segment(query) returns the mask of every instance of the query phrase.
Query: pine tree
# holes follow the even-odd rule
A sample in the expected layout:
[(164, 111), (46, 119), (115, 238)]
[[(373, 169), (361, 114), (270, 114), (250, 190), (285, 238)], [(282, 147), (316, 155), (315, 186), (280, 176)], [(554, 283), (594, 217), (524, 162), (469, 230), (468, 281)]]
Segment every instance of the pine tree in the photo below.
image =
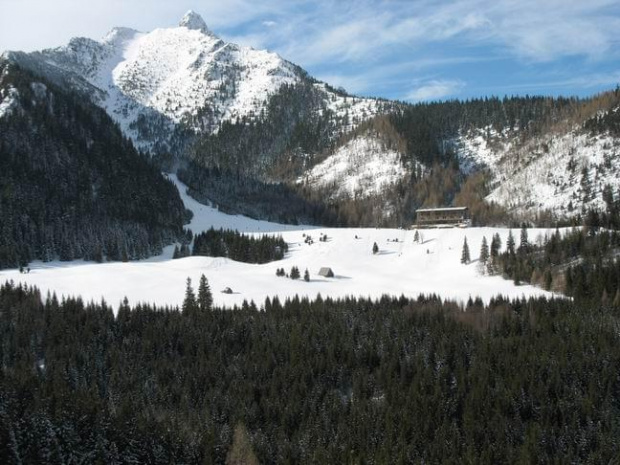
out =
[(490, 250), (490, 255), (493, 259), (499, 256), (499, 252), (501, 248), (501, 238), (499, 234), (500, 233), (495, 233), (492, 238)]
[(512, 230), (509, 230), (506, 247), (507, 247), (507, 251), (508, 255), (513, 256), (515, 255), (515, 242), (514, 237), (512, 233)]
[(375, 241), (373, 245), (372, 252), (373, 254), (377, 254), (379, 252), (379, 248), (376, 242)]
[(529, 250), (529, 245), (527, 228), (524, 224), (521, 229), (520, 238), (520, 243), (519, 250), (518, 248), (519, 253), (524, 254), (528, 252)]
[(480, 262), (485, 265), (486, 265), (487, 262), (489, 258), (489, 248), (487, 242), (486, 237), (483, 236), (480, 253)]
[(205, 275), (202, 273), (200, 280), (198, 290), (198, 306), (201, 311), (211, 311), (213, 303), (213, 298), (208, 281)]
[(469, 264), (471, 260), (470, 257), (470, 253), (466, 237), (465, 237), (462, 250), (461, 261), (462, 264)]
[(197, 306), (195, 294), (191, 284), (191, 280), (188, 276), (186, 283), (186, 288), (185, 297), (182, 305), (182, 309), (183, 313), (190, 313), (194, 312), (197, 308)]
[(294, 280), (299, 279), (300, 277), (300, 273), (298, 267), (294, 266), (291, 269), (290, 274), (290, 278)]

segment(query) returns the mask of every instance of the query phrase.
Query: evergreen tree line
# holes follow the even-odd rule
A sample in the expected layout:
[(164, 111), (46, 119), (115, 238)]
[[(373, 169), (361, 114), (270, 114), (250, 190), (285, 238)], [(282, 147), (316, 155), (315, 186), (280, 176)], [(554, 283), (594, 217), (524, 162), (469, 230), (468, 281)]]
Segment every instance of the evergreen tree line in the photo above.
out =
[[(500, 254), (496, 245), (498, 238), (494, 237), (491, 245), (490, 254), (484, 262), (489, 273), (500, 273), (517, 284), (528, 283), (563, 293), (579, 302), (594, 305), (611, 305), (620, 309), (620, 263), (617, 259), (620, 249), (620, 232), (606, 229), (596, 230), (585, 228), (573, 229), (570, 233), (561, 234), (558, 229), (539, 246), (530, 242), (527, 235), (527, 229), (522, 228), (518, 247), (511, 232), (508, 238), (505, 251)], [(482, 245), (480, 262), (482, 262), (482, 252), (484, 244)]]
[(406, 140), (408, 156), (430, 166), (437, 162), (444, 164), (451, 162), (454, 156), (447, 142), (458, 135), (459, 131), (484, 128), (500, 133), (506, 131), (517, 131), (523, 139), (542, 134), (560, 120), (579, 110), (583, 104), (582, 100), (576, 98), (526, 96), (522, 97), (496, 97), (473, 99), (464, 101), (454, 100), (442, 102), (421, 103), (401, 107), (391, 115), (392, 122), (402, 137)]
[(497, 297), (486, 306), (478, 299), (469, 301), (466, 309), (436, 297), (363, 299), (267, 299), (261, 307), (246, 302), (234, 311), (202, 307), (196, 295), (183, 310), (122, 303), (115, 316), (111, 306), (49, 296), (43, 299), (37, 290), (8, 283), (0, 288), (0, 460), (4, 463), (342, 463), (370, 464), (403, 463), (489, 464), (516, 463), (613, 463), (620, 454), (618, 310), (554, 299), (506, 300)]
[(288, 250), (288, 245), (281, 236), (277, 236), (263, 235), (259, 237), (255, 237), (246, 235), (234, 230), (227, 230), (211, 228), (195, 236), (192, 255), (218, 257), (226, 257), (236, 261), (260, 264), (282, 259)]
[(174, 241), (181, 232), (186, 213), (174, 184), (166, 180), (144, 155), (138, 153), (105, 112), (76, 95), (65, 93), (50, 83), (35, 77), (15, 66), (2, 61), (0, 65), (1, 87), (14, 87), (20, 96), (16, 110), (0, 119), (0, 257), (0, 267), (15, 267), (36, 259), (48, 261), (58, 259), (118, 260), (142, 258), (161, 252), (162, 247)]
[(613, 92), (609, 92), (603, 95), (609, 102), (605, 111), (598, 112), (591, 118), (587, 120), (584, 126), (586, 129), (595, 134), (599, 134), (607, 132), (616, 137), (620, 137), (620, 112), (617, 110), (620, 105), (620, 86), (616, 86), (616, 88)]

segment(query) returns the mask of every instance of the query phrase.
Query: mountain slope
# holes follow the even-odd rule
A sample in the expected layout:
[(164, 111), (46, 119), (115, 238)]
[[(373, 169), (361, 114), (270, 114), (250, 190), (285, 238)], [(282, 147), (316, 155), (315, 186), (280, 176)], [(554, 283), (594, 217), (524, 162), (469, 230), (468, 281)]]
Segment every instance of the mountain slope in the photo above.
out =
[[(552, 129), (544, 133), (530, 137), (524, 140), (518, 131), (471, 130), (463, 133), (458, 139), (457, 145), (462, 166), (468, 171), (480, 169), (488, 170), (491, 176), (491, 188), (487, 200), (504, 206), (513, 213), (525, 217), (531, 217), (546, 211), (559, 218), (566, 218), (589, 209), (605, 210), (610, 198), (620, 193), (620, 137), (605, 127), (600, 130), (591, 129), (591, 118), (579, 124), (573, 124), (560, 129)], [(618, 107), (600, 113), (602, 115), (618, 113)]]
[[(157, 153), (171, 151), (179, 154), (184, 150), (193, 134), (214, 134), (222, 123), (259, 119), (270, 97), (286, 85), (294, 85), (309, 79), (302, 69), (273, 53), (227, 43), (210, 31), (200, 16), (190, 10), (182, 19), (177, 27), (159, 29), (146, 33), (127, 28), (114, 28), (101, 42), (83, 38), (73, 38), (67, 46), (26, 54), (10, 52), (5, 55), (10, 59), (46, 76), (53, 75), (70, 75), (71, 79), (64, 79), (70, 86), (78, 88), (92, 87), (90, 93), (95, 103), (105, 109), (137, 147)], [(354, 108), (339, 95), (319, 85), (327, 106), (336, 113), (340, 111), (355, 120), (364, 111), (370, 117), (375, 111), (375, 101), (358, 99), (359, 104)]]
[[(530, 220), (546, 210), (559, 217), (567, 217), (584, 208), (604, 206), (603, 191), (616, 190), (619, 166), (616, 147), (619, 134), (588, 127), (596, 116), (596, 126), (618, 127), (618, 116), (608, 98), (496, 97), (472, 100), (409, 104), (350, 96), (310, 77), (304, 70), (273, 53), (227, 43), (210, 31), (202, 18), (190, 11), (177, 26), (144, 33), (126, 28), (114, 28), (101, 42), (77, 37), (66, 46), (28, 54), (10, 51), (5, 57), (62, 88), (87, 96), (113, 118), (138, 149), (149, 152), (163, 170), (176, 171), (197, 198), (213, 201), (227, 210), (259, 217), (295, 222), (319, 221), (325, 224), (406, 225), (413, 221), (416, 208), (463, 204), (479, 212), (474, 221), (505, 223), (511, 214)], [(7, 87), (0, 108), (0, 115), (12, 112), (15, 99)], [(289, 196), (294, 199), (282, 214), (268, 210), (281, 208)]]
[(46, 260), (84, 258), (97, 260), (142, 258), (160, 252), (162, 247), (180, 236), (185, 215), (184, 207), (173, 184), (164, 180), (158, 170), (136, 151), (104, 112), (75, 94), (65, 92), (54, 85), (4, 60), (0, 60), (0, 106), (3, 110), (0, 119), (0, 183), (0, 267), (20, 265), (34, 259)]

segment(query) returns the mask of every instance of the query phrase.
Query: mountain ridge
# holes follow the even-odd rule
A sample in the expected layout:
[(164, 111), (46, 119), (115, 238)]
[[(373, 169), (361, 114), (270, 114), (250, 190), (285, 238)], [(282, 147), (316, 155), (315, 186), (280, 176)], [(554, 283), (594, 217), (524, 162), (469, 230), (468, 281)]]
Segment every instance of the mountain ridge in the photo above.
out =
[[(613, 189), (620, 165), (615, 162), (617, 133), (602, 141), (601, 136), (587, 135), (587, 127), (597, 104), (602, 118), (609, 113), (611, 104), (589, 99), (534, 97), (493, 98), (412, 104), (353, 96), (314, 79), (300, 67), (274, 53), (228, 43), (213, 33), (199, 15), (190, 10), (175, 27), (140, 32), (130, 28), (114, 28), (100, 41), (76, 37), (65, 46), (31, 53), (9, 52), (2, 56), (69, 90), (80, 93), (105, 110), (140, 151), (151, 153), (155, 162), (165, 170), (177, 171), (199, 198), (219, 201), (233, 211), (235, 201), (251, 202), (256, 193), (272, 191), (270, 184), (286, 184), (284, 192), (294, 192), (313, 205), (320, 202), (345, 223), (411, 225), (417, 208), (462, 203), (481, 213), (478, 221), (499, 223), (536, 218), (540, 212), (565, 220), (590, 208), (604, 208), (603, 193), (608, 179)], [(553, 177), (553, 158), (565, 165), (577, 161), (579, 171), (585, 169), (597, 136), (606, 154), (591, 167), (591, 192), (574, 189), (576, 175)], [(272, 218), (272, 213), (242, 204), (237, 211)], [(398, 140), (398, 150), (385, 149), (386, 140)], [(317, 215), (288, 216), (289, 221), (304, 221)], [(575, 158), (556, 153), (554, 148), (576, 152)], [(532, 171), (533, 161), (548, 167)], [(9, 97), (1, 103), (7, 109), (12, 105)]]
[[(152, 152), (181, 151), (173, 142), (175, 132), (185, 130), (190, 133), (213, 134), (223, 122), (258, 118), (268, 99), (285, 85), (295, 85), (308, 78), (304, 70), (274, 53), (225, 42), (212, 32), (200, 16), (191, 10), (181, 20), (178, 27), (156, 29), (145, 33), (128, 28), (114, 28), (100, 41), (83, 38), (73, 38), (66, 46), (25, 54), (9, 51), (8, 58), (46, 76), (55, 74), (68, 75), (72, 78), (65, 78), (66, 84), (93, 96), (93, 102), (107, 111), (138, 148)], [(333, 98), (336, 94), (322, 88), (325, 98)]]

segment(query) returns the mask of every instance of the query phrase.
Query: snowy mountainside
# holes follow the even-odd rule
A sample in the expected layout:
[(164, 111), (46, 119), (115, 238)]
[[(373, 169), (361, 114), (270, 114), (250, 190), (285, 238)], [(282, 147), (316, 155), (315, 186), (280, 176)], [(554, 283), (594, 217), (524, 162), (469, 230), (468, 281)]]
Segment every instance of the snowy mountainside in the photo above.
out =
[[(88, 92), (96, 104), (105, 109), (139, 148), (154, 151), (171, 150), (175, 131), (184, 128), (195, 133), (215, 133), (223, 121), (237, 121), (258, 118), (269, 97), (286, 85), (293, 85), (308, 78), (303, 70), (274, 53), (225, 42), (210, 31), (201, 17), (190, 10), (182, 19), (177, 27), (156, 29), (145, 34), (128, 28), (115, 28), (101, 41), (75, 37), (66, 46), (28, 54), (9, 52), (6, 56), (27, 68), (48, 75), (69, 73), (73, 79), (64, 79), (74, 87), (83, 88), (87, 84), (97, 90)], [(350, 128), (357, 122), (372, 116), (378, 111), (377, 101), (370, 99), (353, 99), (339, 95), (318, 82), (327, 106), (336, 114), (346, 118)]]
[(467, 172), (482, 168), (490, 170), (493, 186), (487, 199), (504, 206), (514, 213), (529, 215), (546, 209), (563, 218), (578, 212), (582, 208), (604, 209), (603, 190), (609, 184), (615, 194), (620, 187), (620, 140), (607, 133), (593, 134), (579, 127), (559, 133), (552, 132), (532, 138), (521, 144), (517, 132), (499, 134), (485, 130), (474, 130), (462, 135), (457, 142), (457, 148), (463, 169)]
[(410, 169), (402, 164), (402, 154), (396, 150), (388, 147), (381, 139), (373, 135), (366, 134), (349, 141), (298, 179), (298, 183), (302, 183), (315, 189), (327, 190), (330, 194), (332, 199), (351, 198), (361, 198), (380, 194), (389, 188), (394, 186), (408, 175)]

